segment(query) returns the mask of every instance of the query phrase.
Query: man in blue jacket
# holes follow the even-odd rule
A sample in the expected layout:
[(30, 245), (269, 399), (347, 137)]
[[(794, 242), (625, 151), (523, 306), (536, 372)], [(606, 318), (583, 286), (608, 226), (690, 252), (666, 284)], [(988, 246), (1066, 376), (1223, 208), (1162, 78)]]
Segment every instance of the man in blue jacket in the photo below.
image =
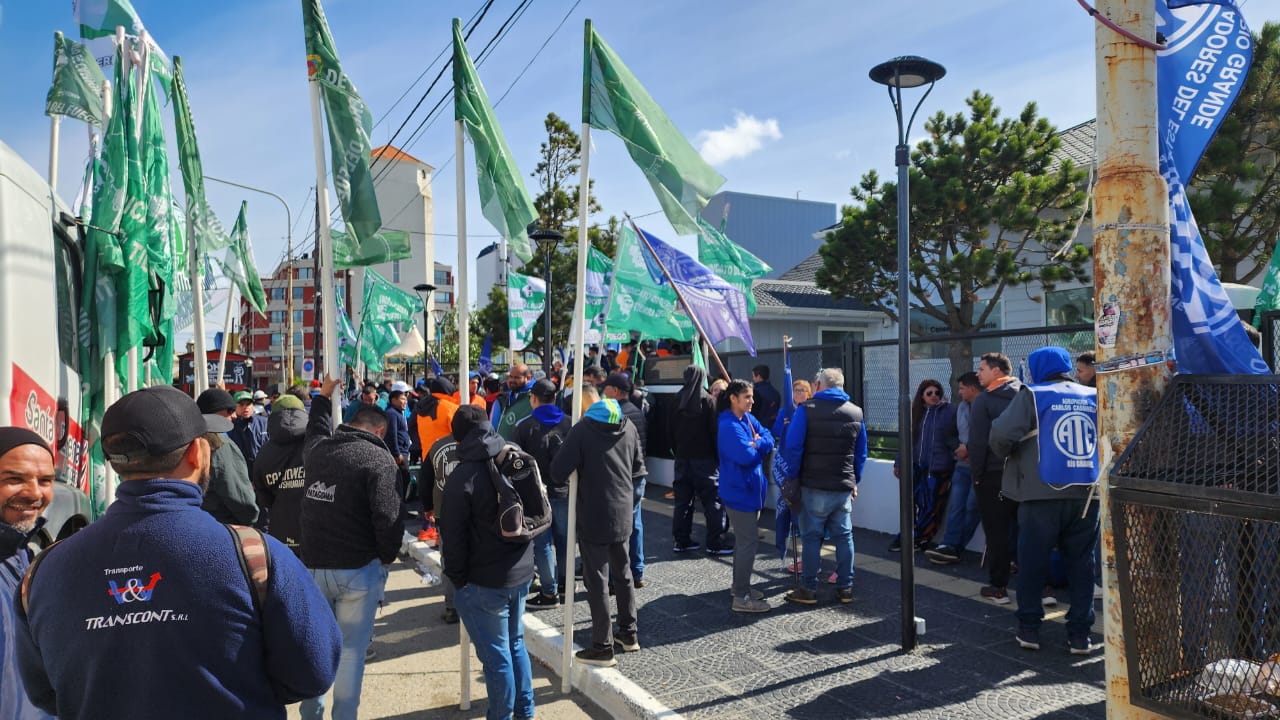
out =
[(271, 536), (264, 537), (268, 580), (260, 597), (246, 577), (232, 532), (199, 508), (201, 492), (208, 478), (211, 449), (204, 433), (226, 431), (231, 423), (223, 417), (203, 416), (190, 398), (171, 386), (157, 386), (130, 393), (108, 408), (102, 422), (103, 451), (121, 479), (116, 498), (103, 517), (47, 552), (27, 576), (26, 603), (18, 603), (19, 638), (18, 663), (28, 695), (36, 706), (65, 720), (108, 717), (163, 717), (218, 720), (231, 717), (286, 718), (285, 705), (325, 692), (335, 677), (341, 643), (339, 628), (314, 582), (293, 553)]
[(798, 510), (803, 545), (801, 586), (787, 594), (786, 601), (806, 605), (815, 605), (821, 547), (824, 535), (828, 534), (836, 549), (837, 599), (842, 603), (852, 603), (853, 561), (854, 548), (851, 519), (852, 503), (867, 455), (867, 437), (861, 408), (851, 402), (844, 390), (844, 373), (835, 367), (820, 370), (814, 381), (815, 395), (796, 409), (787, 433), (784, 456), (789, 478), (798, 478), (801, 489), (801, 506)]

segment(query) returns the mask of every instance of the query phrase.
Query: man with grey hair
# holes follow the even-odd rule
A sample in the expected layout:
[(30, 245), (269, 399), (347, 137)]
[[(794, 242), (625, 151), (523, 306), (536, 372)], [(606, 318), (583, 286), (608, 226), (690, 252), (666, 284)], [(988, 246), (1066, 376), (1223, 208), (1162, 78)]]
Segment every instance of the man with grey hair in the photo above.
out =
[(867, 437), (861, 408), (852, 403), (844, 389), (844, 375), (838, 368), (826, 368), (819, 371), (814, 380), (814, 395), (796, 408), (787, 432), (783, 455), (788, 482), (799, 482), (800, 502), (792, 509), (798, 516), (803, 546), (800, 586), (786, 596), (787, 601), (804, 605), (815, 605), (823, 537), (828, 534), (836, 549), (836, 597), (842, 603), (852, 603), (853, 561), (854, 549), (851, 520), (852, 503), (867, 455)]

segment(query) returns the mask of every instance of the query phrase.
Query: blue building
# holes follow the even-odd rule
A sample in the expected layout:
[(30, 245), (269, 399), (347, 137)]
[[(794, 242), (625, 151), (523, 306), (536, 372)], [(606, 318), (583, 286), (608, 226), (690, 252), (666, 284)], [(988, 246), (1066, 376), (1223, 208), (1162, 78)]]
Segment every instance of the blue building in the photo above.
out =
[(701, 217), (716, 228), (727, 215), (726, 234), (732, 240), (769, 264), (774, 270), (768, 277), (776, 278), (784, 272), (800, 264), (816, 252), (822, 241), (814, 237), (818, 231), (827, 228), (837, 221), (837, 207), (835, 203), (785, 198), (728, 191), (716, 193), (701, 212)]

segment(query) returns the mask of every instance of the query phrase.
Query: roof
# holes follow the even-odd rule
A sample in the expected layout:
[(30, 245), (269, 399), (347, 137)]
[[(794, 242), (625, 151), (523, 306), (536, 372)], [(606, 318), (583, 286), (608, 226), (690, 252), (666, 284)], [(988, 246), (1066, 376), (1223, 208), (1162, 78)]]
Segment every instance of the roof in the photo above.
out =
[(783, 281), (803, 282), (814, 283), (816, 280), (816, 272), (821, 267), (823, 262), (819, 252), (815, 252), (799, 264), (783, 273), (776, 280)]
[(813, 282), (772, 280), (756, 280), (753, 284), (753, 295), (759, 308), (775, 308), (866, 311), (874, 309), (851, 299), (834, 299), (828, 291), (818, 288)]
[(387, 144), (373, 149), (370, 156), (374, 159), (383, 158), (387, 160), (394, 160), (408, 162), (425, 165), (426, 163), (391, 145)]
[(1055, 161), (1070, 159), (1076, 168), (1088, 171), (1096, 164), (1096, 120), (1092, 119), (1057, 133), (1061, 143), (1059, 149), (1054, 153)]

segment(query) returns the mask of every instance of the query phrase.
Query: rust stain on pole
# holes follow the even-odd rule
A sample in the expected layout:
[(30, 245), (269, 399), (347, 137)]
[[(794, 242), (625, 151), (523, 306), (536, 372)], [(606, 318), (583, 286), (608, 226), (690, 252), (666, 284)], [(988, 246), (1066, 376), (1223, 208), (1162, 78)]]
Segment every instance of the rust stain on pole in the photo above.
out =
[[(1172, 346), (1170, 314), (1170, 271), (1167, 188), (1158, 171), (1155, 54), (1098, 23), (1096, 27), (1097, 79), (1097, 143), (1098, 179), (1094, 196), (1094, 276), (1098, 363), (1165, 350)], [(1099, 444), (1104, 467), (1099, 482), (1102, 513), (1105, 648), (1108, 719), (1161, 717), (1132, 705), (1122, 618), (1116, 574), (1114, 524), (1109, 505), (1109, 465), (1129, 443), (1166, 388), (1171, 372), (1163, 362), (1151, 366), (1098, 374)], [(1141, 37), (1154, 38), (1154, 8), (1150, 0), (1101, 0), (1096, 7), (1102, 14)], [(1167, 626), (1178, 628), (1176, 609)]]

